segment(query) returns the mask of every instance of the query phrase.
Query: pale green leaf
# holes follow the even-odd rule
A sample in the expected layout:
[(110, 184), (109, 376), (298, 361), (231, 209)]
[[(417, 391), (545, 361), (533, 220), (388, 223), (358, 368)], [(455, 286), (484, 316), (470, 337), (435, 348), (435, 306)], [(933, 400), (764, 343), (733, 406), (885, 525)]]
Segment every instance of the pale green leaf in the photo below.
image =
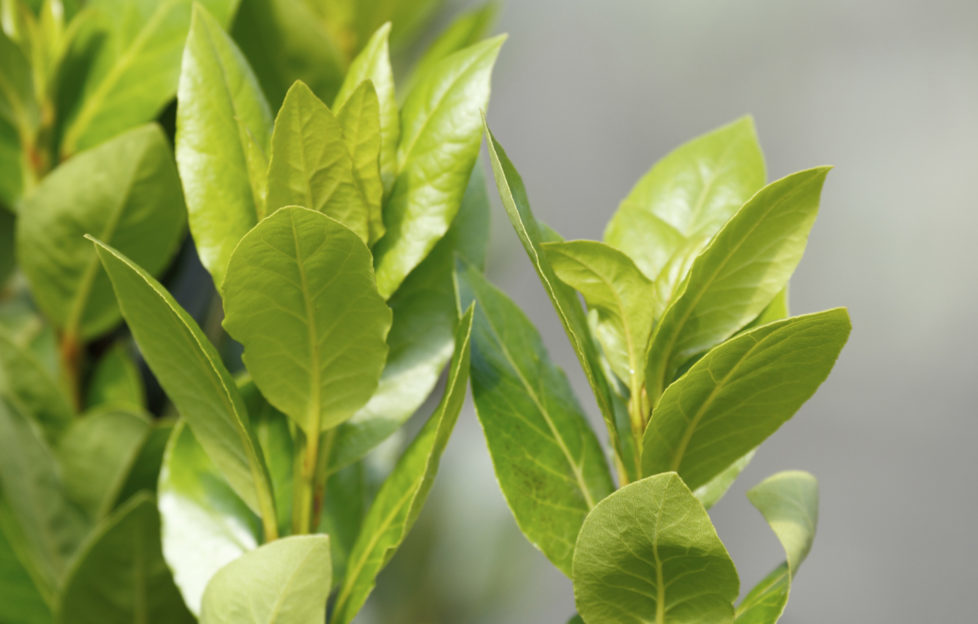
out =
[(363, 605), (375, 584), (377, 575), (388, 562), (414, 524), (433, 483), (442, 454), (456, 422), (465, 398), (470, 362), (470, 340), (473, 324), (473, 312), (470, 307), (462, 317), (455, 332), (455, 348), (450, 365), (445, 392), (438, 406), (425, 425), (401, 457), (388, 478), (381, 487), (363, 522), (358, 536), (348, 559), (346, 576), (337, 594), (331, 624), (349, 624)]
[(447, 231), (458, 211), (473, 166), (477, 157), (481, 140), (480, 116), (488, 104), (491, 71), (504, 38), (498, 37), (477, 44), (444, 58), (409, 94), (402, 110), (401, 135), (397, 153), (398, 175), (383, 215), (387, 231), (375, 248), (378, 285), (382, 294), (389, 296), (424, 258)]
[(771, 476), (750, 490), (747, 495), (751, 502), (763, 515), (775, 533), (786, 553), (786, 561), (773, 571), (748, 593), (737, 607), (736, 624), (775, 624), (783, 612), (787, 602), (793, 578), (809, 551), (813, 542), (818, 518), (818, 485), (814, 476), (802, 471), (784, 471)]
[(249, 178), (249, 154), (252, 141), (263, 150), (267, 147), (272, 128), (272, 116), (258, 83), (241, 53), (216, 21), (198, 4), (194, 10), (184, 55), (178, 88), (176, 158), (186, 197), (190, 228), (201, 260), (218, 286), (222, 283), (228, 259), (236, 243), (258, 220), (261, 203)]
[(756, 136), (752, 119), (746, 117), (692, 140), (676, 149), (657, 163), (641, 178), (622, 203), (606, 229), (604, 241), (629, 255), (650, 279), (656, 279), (671, 256), (690, 239), (702, 237), (708, 238), (748, 199), (765, 183), (765, 170), (763, 158)]
[(143, 493), (129, 501), (95, 529), (73, 563), (60, 596), (56, 621), (60, 624), (125, 624), (141, 622), (191, 623), (195, 620), (184, 605), (162, 556), (160, 545), (160, 523), (153, 497)]
[(324, 624), (326, 616), (326, 605), (331, 583), (331, 573), (329, 537), (325, 535), (297, 535), (283, 538), (259, 547), (221, 568), (208, 585), (204, 595), (200, 623), (205, 624)]
[(271, 212), (285, 206), (296, 205), (321, 212), (339, 221), (355, 232), (366, 243), (369, 238), (369, 223), (371, 211), (368, 200), (356, 176), (352, 157), (346, 143), (342, 126), (333, 114), (304, 83), (296, 82), (288, 92), (276, 118), (271, 143), (271, 153), (269, 162), (267, 208)]
[(387, 354), (386, 338), (391, 322), (391, 312), (377, 291), (369, 249), (349, 228), (317, 212), (301, 207), (286, 207), (266, 218), (242, 239), (232, 256), (224, 286), (225, 326), (230, 334), (244, 346), (243, 359), (256, 384), (270, 403), (293, 419), (307, 435), (316, 435), (345, 421), (366, 403), (376, 388)]
[(565, 374), (550, 361), (537, 331), (519, 308), (472, 267), (461, 265), (457, 273), (459, 297), (463, 306), (475, 300), (477, 307), (472, 353), (472, 389), (478, 417), (483, 428), (499, 484), (517, 522), (527, 539), (543, 552), (559, 569), (569, 576), (575, 539), (585, 516), (595, 504), (614, 489), (602, 449), (571, 389)]
[(736, 479), (751, 461), (757, 449), (750, 451), (732, 463), (725, 469), (710, 480), (696, 489), (694, 494), (707, 510), (714, 505), (725, 495)]
[(91, 234), (118, 248), (155, 276), (162, 271), (176, 252), (184, 233), (183, 199), (177, 174), (166, 139), (159, 127), (148, 125), (130, 131), (73, 158), (56, 169), (24, 200), (17, 226), (17, 252), (20, 265), (31, 284), (33, 295), (49, 320), (68, 334), (83, 340), (102, 334), (118, 323), (120, 316), (108, 279), (100, 267), (94, 249), (82, 236)]
[(343, 130), (343, 136), (353, 161), (354, 176), (363, 196), (367, 200), (369, 235), (371, 245), (385, 233), (381, 208), (384, 190), (379, 167), (381, 144), (381, 129), (377, 96), (371, 82), (364, 81), (337, 112), (337, 118)]
[(150, 432), (150, 422), (146, 416), (140, 413), (111, 408), (86, 414), (73, 422), (60, 439), (55, 451), (62, 471), (66, 495), (82, 510), (93, 524), (108, 515), (113, 507), (142, 446)]
[(379, 119), (381, 140), (379, 167), (385, 193), (390, 190), (397, 172), (397, 146), (401, 130), (388, 42), (391, 26), (388, 22), (378, 28), (351, 63), (334, 102), (334, 110), (342, 109), (363, 82), (368, 81), (372, 84), (376, 94), (379, 107)]
[[(87, 25), (93, 32), (75, 39), (78, 54), (84, 54), (87, 69), (70, 108), (65, 111), (66, 118), (60, 153), (67, 156), (94, 146), (130, 128), (154, 120), (175, 94), (180, 72), (181, 56), (190, 23), (192, 2), (187, 0), (91, 0), (86, 3), (89, 14)], [(197, 0), (227, 25), (237, 4), (237, 0)]]
[(604, 353), (618, 377), (626, 383), (632, 393), (640, 393), (644, 382), (645, 350), (652, 330), (654, 289), (652, 282), (644, 276), (631, 259), (621, 251), (599, 242), (582, 240), (560, 243), (548, 243), (543, 246), (546, 256), (558, 278), (581, 293), (590, 310), (595, 310), (598, 316), (598, 337), (604, 348)]
[(739, 582), (735, 567), (703, 507), (677, 475), (669, 473), (646, 478), (626, 486), (600, 502), (587, 517), (578, 537), (573, 566), (574, 591), (578, 612), (586, 624), (724, 624), (733, 622), (733, 601), (738, 594)]
[(268, 474), (261, 450), (251, 429), (245, 407), (230, 375), (221, 362), (219, 354), (190, 316), (158, 282), (118, 251), (98, 241), (94, 241), (100, 259), (111, 279), (123, 314), (144, 358), (170, 399), (195, 432), (202, 445), (237, 493), (249, 506), (274, 523), (275, 514)]
[(665, 312), (652, 337), (646, 376), (648, 393), (653, 405), (684, 362), (726, 339), (758, 316), (785, 286), (802, 256), (818, 207), (820, 192), (829, 168), (821, 167), (793, 174), (767, 186), (750, 199), (726, 224), (694, 261), (682, 291)]
[(666, 390), (654, 410), (644, 438), (643, 470), (646, 475), (669, 471), (678, 472), (689, 486), (695, 489), (705, 484), (772, 434), (797, 411), (827, 377), (849, 335), (850, 323), (846, 309), (837, 309), (795, 317), (765, 325), (726, 341), (709, 352)]
[(174, 579), (188, 608), (199, 616), (205, 587), (219, 569), (259, 545), (260, 522), (234, 492), (186, 425), (181, 422), (174, 429), (165, 452), (159, 480), (158, 503), (162, 526), (162, 549), (167, 563), (173, 572)]
[(64, 393), (34, 353), (26, 347), (16, 343), (13, 336), (8, 334), (6, 330), (0, 330), (0, 396), (21, 413), (29, 415), (41, 427), (45, 438), (50, 442), (56, 440), (73, 419), (74, 411)]
[[(615, 421), (614, 399), (607, 379), (601, 366), (598, 350), (589, 330), (587, 318), (575, 291), (557, 278), (542, 249), (542, 244), (549, 241), (545, 238), (546, 228), (537, 222), (532, 213), (524, 183), (503, 149), (486, 124), (485, 129), (490, 157), (500, 198), (512, 224), (552, 303), (571, 343), (593, 392), (611, 438), (611, 443), (621, 457), (626, 455), (627, 442), (619, 437), (631, 435), (627, 429), (619, 430)], [(626, 469), (631, 478), (637, 477), (637, 472), (633, 466), (627, 464)]]
[(138, 410), (143, 408), (145, 403), (145, 392), (141, 375), (127, 345), (119, 341), (100, 357), (86, 385), (85, 404), (87, 408), (107, 406), (124, 407)]

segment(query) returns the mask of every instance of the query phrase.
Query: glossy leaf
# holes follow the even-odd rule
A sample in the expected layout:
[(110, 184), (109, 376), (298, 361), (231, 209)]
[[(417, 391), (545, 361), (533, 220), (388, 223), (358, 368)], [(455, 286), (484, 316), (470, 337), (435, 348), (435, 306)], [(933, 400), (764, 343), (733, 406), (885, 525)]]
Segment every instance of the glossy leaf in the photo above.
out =
[(727, 223), (694, 262), (681, 295), (670, 305), (656, 329), (650, 344), (646, 378), (648, 393), (653, 404), (679, 368), (688, 360), (724, 340), (758, 316), (784, 287), (801, 258), (818, 208), (819, 196), (828, 168), (822, 167), (793, 174), (767, 186), (756, 194)]
[[(68, 155), (87, 149), (128, 129), (153, 120), (175, 94), (178, 82), (181, 55), (190, 23), (192, 1), (188, 0), (96, 0), (87, 2), (88, 25), (95, 26), (88, 37), (82, 36), (76, 40), (88, 71), (81, 72), (81, 84), (72, 106), (67, 112), (61, 152)], [(223, 23), (227, 24), (237, 4), (237, 0), (204, 0), (200, 2)]]
[(370, 82), (363, 82), (337, 112), (337, 118), (343, 130), (344, 139), (353, 161), (354, 177), (367, 204), (368, 214), (369, 243), (373, 245), (385, 232), (381, 208), (384, 190), (379, 167), (381, 140), (380, 112), (376, 92)]
[(371, 83), (377, 96), (381, 142), (379, 160), (379, 168), (385, 192), (390, 190), (397, 172), (397, 146), (401, 130), (388, 42), (391, 29), (390, 23), (386, 23), (376, 31), (351, 63), (334, 102), (334, 110), (342, 109), (360, 86), (367, 80)]
[(599, 353), (590, 333), (586, 316), (575, 291), (561, 282), (550, 265), (542, 248), (543, 242), (551, 242), (544, 237), (545, 231), (533, 216), (524, 184), (513, 164), (487, 126), (485, 126), (489, 152), (498, 191), (504, 207), (553, 305), (577, 356), (600, 409), (610, 436), (612, 445), (623, 456), (626, 445), (618, 439), (621, 433), (615, 424), (614, 401), (610, 387), (601, 366)]
[(74, 411), (64, 393), (35, 354), (23, 346), (15, 342), (14, 337), (4, 330), (0, 330), (0, 397), (23, 414), (28, 414), (41, 428), (45, 438), (50, 442), (56, 440), (73, 419)]
[(472, 387), (476, 410), (484, 431), (499, 484), (517, 522), (527, 539), (543, 552), (559, 569), (569, 576), (575, 539), (586, 514), (614, 488), (602, 449), (573, 393), (565, 374), (550, 361), (538, 333), (520, 309), (472, 267), (460, 266), (457, 274), (459, 297), (463, 306), (475, 300), (477, 307), (472, 353)]
[(786, 560), (749, 592), (737, 607), (736, 624), (773, 624), (778, 621), (786, 606), (793, 578), (809, 551), (813, 542), (818, 518), (818, 484), (814, 477), (808, 473), (800, 471), (785, 471), (773, 475), (747, 492), (747, 496), (768, 522), (778, 538), (786, 554)]
[(386, 358), (387, 348), (385, 341), (391, 322), (391, 312), (376, 289), (369, 250), (353, 231), (324, 215), (305, 208), (286, 207), (269, 216), (243, 238), (231, 258), (224, 290), (225, 327), (244, 347), (243, 359), (255, 382), (270, 403), (293, 419), (310, 436), (340, 424), (366, 403), (376, 388)]
[(416, 521), (434, 480), (442, 454), (456, 422), (465, 398), (470, 359), (470, 340), (473, 324), (473, 312), (471, 308), (462, 316), (455, 333), (455, 348), (450, 365), (445, 392), (438, 406), (418, 435), (401, 457), (388, 478), (381, 487), (362, 524), (359, 534), (348, 559), (346, 576), (338, 591), (331, 620), (333, 624), (349, 624), (363, 605), (375, 584), (377, 575), (388, 562)]
[(180, 422), (174, 429), (165, 453), (159, 479), (158, 504), (162, 526), (162, 550), (167, 563), (173, 572), (174, 580), (188, 608), (199, 616), (203, 594), (208, 583), (220, 568), (258, 546), (261, 523), (233, 491), (185, 423)]
[[(486, 233), (489, 227), (489, 205), (484, 175), (478, 163), (473, 171), (461, 208), (451, 228), (429, 255), (409, 276), (389, 301), (393, 314), (393, 323), (388, 338), (389, 354), (377, 390), (364, 407), (338, 429), (330, 458), (330, 473), (360, 458), (400, 428), (421, 406), (434, 388), (453, 351), (453, 327), (457, 319), (456, 302), (452, 279), (456, 254), (479, 266), (484, 264), (486, 249)], [(337, 542), (334, 538), (334, 553)]]
[(288, 92), (277, 116), (271, 142), (271, 154), (269, 163), (267, 205), (270, 213), (284, 206), (295, 205), (319, 211), (339, 221), (355, 232), (364, 242), (368, 241), (369, 225), (371, 210), (368, 199), (355, 173), (354, 162), (344, 137), (344, 129), (334, 115), (311, 91), (304, 83), (296, 82)]
[(176, 158), (186, 197), (190, 228), (201, 260), (218, 286), (222, 283), (228, 259), (236, 243), (256, 222), (263, 211), (262, 198), (257, 197), (249, 175), (249, 152), (254, 159), (252, 142), (266, 151), (272, 128), (272, 116), (257, 81), (240, 52), (215, 20), (201, 6), (195, 6), (183, 59), (178, 90)]
[(17, 225), (17, 248), (19, 264), (30, 281), (33, 295), (49, 320), (67, 333), (86, 341), (112, 328), (121, 318), (109, 282), (90, 243), (83, 239), (84, 234), (94, 235), (129, 255), (151, 274), (160, 274), (176, 252), (184, 232), (183, 200), (178, 177), (165, 136), (157, 126), (149, 125), (128, 132), (89, 151), (79, 154), (56, 169), (24, 201)]
[(581, 617), (587, 624), (668, 624), (729, 623), (733, 621), (733, 601), (738, 593), (739, 582), (734, 565), (703, 507), (677, 475), (669, 473), (646, 478), (626, 486), (600, 502), (587, 517), (578, 537), (574, 558), (573, 576), (576, 604)]
[(193, 623), (194, 619), (182, 601), (160, 551), (160, 521), (152, 496), (145, 494), (135, 497), (95, 529), (73, 563), (61, 594), (56, 622), (66, 624), (123, 624), (139, 622)]
[(388, 231), (375, 248), (378, 285), (382, 294), (389, 296), (424, 258), (447, 231), (459, 208), (481, 141), (480, 116), (488, 104), (491, 70), (503, 41), (501, 36), (469, 47), (445, 58), (409, 93), (402, 110), (401, 135), (397, 153), (398, 174), (383, 216)]
[(719, 227), (765, 183), (765, 167), (752, 119), (745, 117), (695, 139), (676, 149), (654, 165), (638, 182), (622, 203), (606, 229), (604, 241), (629, 255), (650, 279), (656, 279), (669, 258), (689, 240), (700, 237), (710, 238)]
[(115, 343), (98, 361), (87, 384), (85, 400), (86, 407), (112, 406), (142, 409), (145, 402), (145, 392), (138, 366), (123, 343)]
[(122, 312), (147, 363), (173, 403), (195, 432), (202, 445), (237, 493), (250, 507), (269, 519), (275, 518), (268, 474), (260, 448), (249, 425), (249, 419), (231, 376), (224, 367), (216, 350), (190, 316), (157, 281), (119, 252), (98, 241), (94, 241), (98, 255), (113, 284)]
[(652, 330), (654, 289), (652, 282), (646, 278), (629, 257), (614, 248), (595, 241), (574, 241), (562, 243), (549, 243), (544, 245), (545, 254), (558, 278), (581, 293), (589, 309), (598, 312), (598, 336), (614, 371), (634, 393), (640, 392), (644, 381), (645, 350)]
[(331, 573), (329, 537), (325, 535), (297, 535), (283, 538), (259, 547), (221, 568), (208, 585), (203, 600), (201, 624), (324, 624), (326, 616), (326, 603), (331, 583)]
[(150, 431), (150, 422), (145, 416), (139, 413), (115, 409), (107, 409), (88, 414), (72, 423), (60, 440), (56, 452), (63, 473), (66, 494), (86, 515), (93, 523), (108, 515), (118, 498), (119, 493), (140, 450)]
[(710, 351), (667, 389), (656, 407), (644, 437), (643, 468), (646, 475), (675, 470), (692, 489), (702, 486), (768, 437), (793, 415), (827, 377), (849, 335), (850, 323), (846, 309), (837, 309), (796, 317), (762, 326), (733, 338)]

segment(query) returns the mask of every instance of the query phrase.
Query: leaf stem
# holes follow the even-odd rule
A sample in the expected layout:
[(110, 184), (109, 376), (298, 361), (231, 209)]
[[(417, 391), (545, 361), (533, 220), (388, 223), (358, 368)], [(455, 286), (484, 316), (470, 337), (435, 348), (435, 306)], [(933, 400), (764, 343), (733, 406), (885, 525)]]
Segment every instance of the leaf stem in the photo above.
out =
[(314, 497), (319, 450), (319, 434), (313, 435), (303, 432), (300, 439), (300, 452), (296, 459), (295, 470), (296, 474), (293, 504), (293, 534), (298, 535), (310, 533), (311, 523), (313, 515)]
[(76, 332), (68, 330), (61, 334), (59, 344), (59, 355), (62, 366), (63, 373), (68, 384), (69, 395), (73, 406), (76, 411), (80, 411), (81, 405), (80, 374), (81, 354), (82, 346)]
[(330, 458), (336, 436), (337, 428), (334, 427), (322, 435), (321, 449), (319, 455), (316, 469), (314, 485), (312, 527), (314, 531), (319, 525), (322, 513), (328, 479), (330, 475), (328, 472)]

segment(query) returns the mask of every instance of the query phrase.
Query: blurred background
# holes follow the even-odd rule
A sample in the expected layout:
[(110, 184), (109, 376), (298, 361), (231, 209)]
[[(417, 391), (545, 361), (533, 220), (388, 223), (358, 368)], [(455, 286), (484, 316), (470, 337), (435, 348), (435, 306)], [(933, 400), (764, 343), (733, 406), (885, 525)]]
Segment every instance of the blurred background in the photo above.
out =
[[(821, 514), (816, 544), (799, 574), (783, 623), (975, 622), (978, 496), (976, 440), (978, 436), (978, 198), (978, 3), (973, 0), (784, 2), (779, 0), (705, 1), (618, 0), (612, 1), (514, 0), (502, 5), (497, 31), (510, 33), (495, 73), (490, 124), (525, 179), (536, 216), (569, 238), (600, 238), (606, 222), (635, 181), (659, 158), (680, 143), (749, 112), (754, 116), (772, 180), (813, 165), (833, 164), (807, 254), (791, 284), (792, 311), (799, 314), (846, 304), (855, 329), (830, 379), (798, 415), (769, 440), (712, 516), (740, 571), (742, 588), (749, 588), (784, 557), (775, 538), (743, 493), (778, 469), (811, 470), (822, 483)], [(374, 621), (383, 623), (562, 624), (573, 611), (571, 584), (520, 536), (499, 492), (474, 412), (467, 406), (420, 524), (381, 579), (373, 601)], [(563, 331), (496, 198), (489, 263), (490, 278), (521, 304), (540, 329), (552, 355), (570, 374), (582, 404), (597, 421), (598, 413)], [(458, 11), (476, 3), (453, 2)]]

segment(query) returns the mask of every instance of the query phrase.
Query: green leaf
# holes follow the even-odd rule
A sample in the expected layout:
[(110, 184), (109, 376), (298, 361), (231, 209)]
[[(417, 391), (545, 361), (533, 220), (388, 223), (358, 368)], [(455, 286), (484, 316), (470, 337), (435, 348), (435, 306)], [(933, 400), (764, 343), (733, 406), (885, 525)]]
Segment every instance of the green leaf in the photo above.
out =
[[(457, 320), (456, 300), (452, 280), (456, 254), (481, 267), (484, 263), (489, 225), (489, 208), (484, 173), (478, 163), (473, 171), (460, 211), (448, 233), (438, 243), (426, 259), (409, 275), (389, 301), (393, 314), (393, 323), (387, 339), (389, 354), (377, 390), (365, 406), (337, 430), (328, 471), (332, 473), (361, 457), (400, 428), (430, 395), (451, 355), (453, 348), (453, 327)], [(334, 539), (334, 553), (338, 542)]]
[(355, 173), (353, 160), (344, 137), (343, 127), (330, 110), (302, 82), (296, 82), (288, 92), (275, 121), (268, 172), (268, 190), (267, 205), (271, 213), (284, 206), (295, 205), (319, 211), (339, 221), (355, 232), (366, 243), (369, 238), (370, 205)]
[(368, 80), (373, 86), (378, 100), (381, 143), (379, 161), (379, 167), (385, 193), (390, 190), (397, 172), (397, 148), (400, 132), (400, 123), (388, 43), (391, 26), (389, 22), (381, 26), (371, 37), (357, 56), (351, 63), (334, 102), (334, 110), (342, 109), (360, 86)]
[(483, 39), (489, 32), (497, 16), (499, 5), (495, 2), (489, 2), (456, 18), (449, 27), (445, 29), (425, 51), (415, 65), (405, 86), (405, 91), (409, 92), (420, 79), (429, 74), (441, 59), (457, 51), (474, 44)]
[(197, 438), (239, 496), (265, 519), (274, 522), (275, 514), (268, 474), (261, 451), (250, 427), (247, 412), (231, 377), (224, 367), (216, 350), (190, 316), (157, 281), (119, 252), (99, 241), (93, 241), (100, 259), (111, 279), (123, 314), (148, 365), (177, 409), (194, 430)]
[(756, 449), (750, 451), (732, 463), (725, 469), (710, 480), (696, 489), (694, 494), (707, 510), (714, 505), (725, 495), (736, 479), (752, 460)]
[(293, 419), (307, 435), (316, 435), (345, 421), (366, 403), (376, 388), (387, 354), (386, 337), (391, 324), (391, 313), (375, 286), (370, 252), (356, 234), (338, 222), (307, 208), (286, 207), (265, 219), (242, 239), (232, 256), (224, 286), (225, 326), (229, 333), (244, 346), (243, 359), (256, 384), (270, 403)]
[(643, 385), (645, 350), (651, 333), (654, 292), (652, 282), (642, 274), (630, 258), (618, 250), (599, 242), (582, 240), (562, 243), (548, 243), (543, 246), (546, 256), (558, 278), (581, 293), (589, 309), (596, 311), (598, 318), (598, 335), (611, 366), (620, 379), (627, 383), (632, 393), (640, 393)]
[(624, 624), (720, 624), (733, 622), (733, 601), (738, 594), (739, 582), (735, 567), (703, 507), (677, 475), (670, 473), (646, 478), (626, 486), (600, 502), (587, 517), (577, 540), (573, 566), (574, 589), (577, 608), (583, 620), (589, 624), (617, 623)]
[(646, 376), (648, 393), (653, 406), (665, 387), (685, 362), (729, 337), (759, 315), (785, 286), (802, 256), (810, 229), (817, 213), (820, 193), (828, 168), (822, 167), (796, 173), (766, 186), (747, 202), (727, 223), (694, 262), (682, 292), (665, 312), (652, 337)]
[(249, 153), (254, 160), (252, 141), (264, 151), (267, 147), (272, 128), (272, 116), (257, 81), (239, 50), (207, 11), (198, 5), (194, 10), (184, 55), (178, 90), (176, 158), (186, 196), (190, 228), (202, 263), (220, 286), (232, 250), (240, 239), (257, 221), (263, 208), (262, 198), (256, 196), (249, 174)]
[(86, 415), (74, 421), (59, 441), (56, 452), (62, 471), (67, 496), (83, 510), (92, 524), (108, 515), (111, 511), (142, 446), (150, 432), (150, 421), (143, 414), (117, 409), (107, 409)]
[(16, 545), (23, 548), (36, 570), (36, 581), (42, 589), (42, 593), (51, 594), (59, 585), (68, 563), (87, 529), (82, 514), (66, 497), (58, 465), (50, 449), (27, 417), (4, 400), (0, 398), (0, 489), (9, 508), (10, 519), (20, 530)]
[(141, 375), (127, 345), (119, 342), (105, 352), (98, 361), (86, 385), (85, 404), (87, 408), (107, 406), (124, 407), (138, 410), (143, 409), (145, 402), (145, 392)]
[(219, 569), (259, 545), (260, 522), (234, 492), (185, 423), (181, 422), (174, 428), (163, 458), (158, 490), (158, 504), (162, 525), (162, 548), (167, 563), (173, 572), (174, 579), (188, 608), (199, 616), (204, 591), (209, 581)]
[(472, 388), (477, 414), (484, 431), (499, 484), (517, 522), (527, 539), (543, 552), (561, 571), (570, 576), (574, 542), (585, 516), (595, 504), (614, 489), (602, 449), (573, 393), (565, 374), (550, 361), (538, 333), (519, 308), (472, 267), (460, 266), (457, 274), (460, 302), (465, 305), (474, 300), (478, 305), (473, 335), (472, 362)]
[(813, 542), (818, 518), (818, 485), (816, 479), (808, 473), (800, 471), (784, 471), (771, 476), (750, 490), (747, 495), (754, 506), (761, 512), (775, 533), (786, 553), (786, 560), (749, 592), (737, 607), (736, 624), (773, 624), (778, 621), (786, 606), (793, 578), (809, 551)]
[(472, 46), (443, 59), (409, 94), (402, 109), (401, 135), (397, 153), (398, 173), (384, 216), (387, 232), (375, 248), (378, 285), (382, 294), (388, 297), (423, 259), (446, 232), (457, 213), (480, 146), (480, 115), (488, 103), (491, 70), (504, 39), (497, 37)]
[(773, 433), (796, 412), (826, 378), (848, 337), (851, 326), (846, 309), (838, 308), (767, 324), (723, 343), (709, 352), (668, 388), (655, 408), (644, 438), (643, 468), (645, 475), (676, 470), (693, 490), (705, 484)]
[(752, 119), (744, 117), (728, 125), (701, 136), (676, 149), (657, 163), (638, 182), (622, 203), (605, 230), (605, 241), (629, 255), (650, 279), (656, 279), (671, 256), (689, 240), (702, 237), (708, 238), (747, 200), (765, 183), (765, 167)]
[(330, 475), (326, 483), (318, 532), (330, 534), (331, 556), (334, 586), (345, 578), (349, 557), (364, 521), (370, 497), (372, 493), (367, 473), (372, 467), (365, 466), (366, 462), (359, 462), (348, 466)]
[(125, 481), (119, 491), (115, 501), (116, 506), (142, 491), (156, 493), (162, 460), (166, 445), (174, 427), (174, 419), (153, 419), (149, 431), (138, 451), (131, 465)]
[(41, 427), (45, 438), (50, 442), (56, 440), (73, 419), (74, 411), (64, 393), (34, 353), (15, 342), (13, 337), (4, 330), (0, 330), (0, 397), (21, 413), (29, 415)]
[[(580, 304), (577, 293), (558, 279), (542, 248), (546, 232), (533, 216), (524, 183), (503, 149), (486, 124), (485, 129), (490, 157), (498, 191), (504, 207), (552, 303), (572, 345), (593, 392), (611, 438), (611, 443), (620, 457), (628, 455), (626, 441), (618, 439), (621, 433), (616, 426), (613, 394), (601, 366), (599, 353), (591, 336), (586, 315)], [(634, 467), (626, 466), (629, 476), (636, 477)]]
[(331, 573), (329, 537), (325, 535), (296, 535), (276, 540), (244, 555), (223, 567), (210, 582), (204, 595), (201, 624), (324, 624), (326, 616), (326, 605), (331, 583)]
[(160, 551), (160, 523), (153, 497), (145, 494), (136, 496), (96, 528), (74, 561), (61, 594), (56, 621), (65, 624), (125, 624), (137, 622), (193, 623), (194, 619), (183, 603)]
[[(88, 10), (95, 16), (88, 23), (94, 27), (90, 37), (79, 37), (75, 42), (81, 49), (76, 53), (91, 54), (90, 48), (96, 47), (93, 57), (85, 59), (88, 65), (72, 107), (67, 110), (61, 153), (66, 156), (89, 148), (128, 129), (153, 120), (175, 94), (179, 78), (181, 54), (190, 24), (191, 0), (95, 0), (87, 3)], [(228, 23), (238, 0), (203, 0), (202, 5), (219, 17), (222, 23)]]
[(363, 522), (347, 564), (347, 574), (338, 592), (332, 617), (332, 624), (349, 624), (363, 605), (375, 584), (377, 574), (389, 561), (415, 522), (434, 480), (440, 459), (464, 402), (470, 361), (470, 340), (473, 323), (473, 310), (469, 308), (460, 321), (455, 333), (455, 348), (450, 365), (445, 392), (438, 406), (418, 435), (401, 457), (388, 478), (381, 487)]
[(12, 209), (29, 179), (27, 155), (27, 147), (31, 144), (40, 120), (40, 112), (36, 99), (31, 66), (20, 47), (12, 41), (0, 29), (0, 67), (4, 68), (0, 75), (0, 203)]
[(52, 617), (48, 601), (49, 597), (42, 595), (31, 576), (29, 565), (20, 560), (17, 550), (22, 547), (17, 542), (17, 538), (8, 536), (0, 518), (0, 577), (3, 581), (0, 585), (0, 621), (22, 624), (50, 624)]
[(371, 83), (367, 81), (362, 83), (337, 112), (337, 118), (343, 130), (343, 136), (353, 160), (354, 177), (367, 203), (368, 209), (369, 242), (372, 244), (385, 233), (381, 208), (384, 190), (379, 167), (379, 161), (381, 146), (381, 132), (379, 106), (376, 93)]
[(128, 254), (151, 274), (160, 274), (177, 250), (184, 233), (183, 199), (177, 174), (166, 139), (158, 126), (147, 125), (128, 132), (89, 151), (79, 154), (56, 169), (24, 200), (17, 226), (17, 252), (20, 265), (31, 284), (34, 297), (47, 317), (67, 334), (86, 340), (102, 334), (118, 323), (120, 316), (106, 275), (101, 271), (94, 249), (82, 236), (92, 234)]

